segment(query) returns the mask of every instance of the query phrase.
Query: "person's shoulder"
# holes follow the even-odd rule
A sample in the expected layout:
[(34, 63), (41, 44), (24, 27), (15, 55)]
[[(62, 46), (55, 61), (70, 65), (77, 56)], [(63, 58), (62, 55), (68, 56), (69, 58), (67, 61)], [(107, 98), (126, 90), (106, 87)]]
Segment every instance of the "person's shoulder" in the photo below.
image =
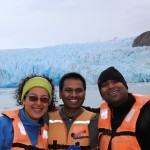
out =
[(0, 122), (13, 122), (11, 121), (13, 120), (8, 117), (4, 115), (0, 117)]
[(82, 106), (83, 108), (91, 112), (98, 113), (100, 113), (100, 108), (92, 108), (88, 106)]
[(148, 101), (141, 109), (140, 113), (140, 117), (145, 116), (149, 117), (150, 111), (150, 101)]
[(94, 117), (93, 115), (93, 119), (92, 117), (91, 121), (98, 121), (99, 115), (99, 113), (96, 113)]
[(0, 142), (0, 149), (11, 149), (11, 147), (13, 139), (13, 126), (12, 121), (14, 121), (6, 116), (2, 116), (1, 118), (0, 116), (0, 137), (1, 135)]
[(12, 119), (11, 119), (6, 116), (1, 116), (0, 119), (0, 126), (6, 128), (11, 125), (12, 125)]
[(91, 121), (93, 121), (98, 120), (99, 114), (100, 113), (95, 113), (87, 110), (83, 108), (83, 109), (86, 114), (86, 116), (91, 116)]
[(150, 99), (142, 108), (142, 110), (145, 110), (150, 111)]

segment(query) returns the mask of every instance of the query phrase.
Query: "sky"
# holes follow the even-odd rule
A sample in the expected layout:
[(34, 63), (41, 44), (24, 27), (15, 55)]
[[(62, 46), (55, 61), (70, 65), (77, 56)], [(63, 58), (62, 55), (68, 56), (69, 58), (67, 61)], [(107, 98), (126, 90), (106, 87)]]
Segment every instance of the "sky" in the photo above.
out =
[(119, 38), (132, 37), (137, 36), (146, 31), (150, 31), (150, 0), (85, 0), (0, 0), (0, 49), (31, 48), (47, 47), (49, 46), (74, 43), (80, 43), (111, 40), (115, 38)]

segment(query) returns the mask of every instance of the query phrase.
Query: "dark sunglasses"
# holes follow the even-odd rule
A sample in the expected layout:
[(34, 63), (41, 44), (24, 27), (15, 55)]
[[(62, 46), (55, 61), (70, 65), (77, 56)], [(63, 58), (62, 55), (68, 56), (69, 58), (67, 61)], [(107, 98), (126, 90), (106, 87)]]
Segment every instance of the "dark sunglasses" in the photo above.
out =
[(38, 96), (34, 95), (27, 95), (25, 96), (29, 98), (28, 99), (32, 102), (34, 102), (38, 101), (39, 98), (40, 100), (43, 104), (44, 103), (48, 103), (50, 99), (48, 96), (41, 96), (40, 98)]

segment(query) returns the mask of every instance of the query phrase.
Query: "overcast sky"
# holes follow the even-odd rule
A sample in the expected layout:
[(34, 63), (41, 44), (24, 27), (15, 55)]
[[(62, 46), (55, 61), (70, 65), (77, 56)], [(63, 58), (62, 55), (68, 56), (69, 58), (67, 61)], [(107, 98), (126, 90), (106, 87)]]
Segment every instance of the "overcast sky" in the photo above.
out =
[(120, 38), (131, 37), (136, 36), (146, 31), (150, 31), (150, 0), (0, 0), (0, 49), (21, 48), (36, 48), (68, 43), (88, 42), (110, 40), (116, 37)]

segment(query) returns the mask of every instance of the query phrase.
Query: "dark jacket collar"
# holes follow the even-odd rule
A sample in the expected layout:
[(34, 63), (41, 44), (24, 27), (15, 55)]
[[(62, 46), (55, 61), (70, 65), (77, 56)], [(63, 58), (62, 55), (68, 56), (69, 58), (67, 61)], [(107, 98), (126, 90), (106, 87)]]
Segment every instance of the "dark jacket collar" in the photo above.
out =
[(112, 111), (114, 116), (118, 116), (119, 115), (128, 113), (129, 111), (132, 107), (135, 101), (135, 100), (134, 96), (130, 93), (128, 93), (128, 100), (120, 106), (118, 107), (113, 107), (109, 105), (109, 106)]

